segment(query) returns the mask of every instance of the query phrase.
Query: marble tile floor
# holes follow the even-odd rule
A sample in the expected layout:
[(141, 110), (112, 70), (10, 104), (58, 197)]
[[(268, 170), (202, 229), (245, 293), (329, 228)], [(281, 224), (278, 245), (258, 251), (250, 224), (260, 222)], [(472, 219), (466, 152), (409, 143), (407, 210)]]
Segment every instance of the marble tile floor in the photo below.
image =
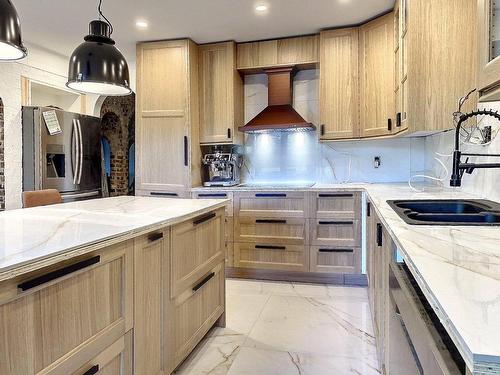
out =
[(226, 328), (213, 328), (174, 374), (178, 375), (310, 375), (379, 374), (373, 330), (366, 288), (293, 283), (227, 279), (226, 284), (227, 305)]

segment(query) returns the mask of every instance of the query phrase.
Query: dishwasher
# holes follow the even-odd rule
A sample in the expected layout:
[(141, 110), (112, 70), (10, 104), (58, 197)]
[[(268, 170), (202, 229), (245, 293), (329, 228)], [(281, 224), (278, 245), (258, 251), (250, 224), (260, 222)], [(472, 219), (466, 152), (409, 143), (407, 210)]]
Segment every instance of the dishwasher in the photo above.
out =
[(399, 259), (394, 259), (390, 261), (389, 278), (389, 313), (387, 317), (389, 326), (389, 336), (388, 341), (390, 357), (387, 368), (389, 374), (446, 375), (466, 374), (465, 362), (432, 308), (426, 299), (413, 276), (404, 261)]

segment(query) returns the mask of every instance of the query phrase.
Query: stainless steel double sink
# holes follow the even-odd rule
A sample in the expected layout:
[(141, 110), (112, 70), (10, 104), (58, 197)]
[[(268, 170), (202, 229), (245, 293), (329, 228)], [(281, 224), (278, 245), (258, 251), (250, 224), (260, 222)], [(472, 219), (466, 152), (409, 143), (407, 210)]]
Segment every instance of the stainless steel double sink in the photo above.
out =
[(413, 225), (432, 225), (465, 226), (500, 226), (500, 204), (489, 200), (473, 199), (469, 200), (456, 199), (458, 200), (388, 200), (387, 202), (406, 223)]

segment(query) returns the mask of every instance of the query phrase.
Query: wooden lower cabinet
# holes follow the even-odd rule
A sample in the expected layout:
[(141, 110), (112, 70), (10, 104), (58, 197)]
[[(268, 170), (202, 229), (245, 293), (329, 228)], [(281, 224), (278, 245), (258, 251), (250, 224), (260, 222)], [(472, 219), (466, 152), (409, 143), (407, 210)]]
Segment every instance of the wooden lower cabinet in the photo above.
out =
[(171, 300), (170, 314), (166, 319), (169, 335), (169, 345), (171, 349), (173, 368), (177, 367), (182, 361), (194, 348), (214, 324), (221, 316), (225, 309), (225, 279), (224, 264), (223, 262), (205, 274), (200, 275), (199, 279), (197, 280), (176, 297)]
[(318, 219), (311, 219), (309, 224), (310, 230), (310, 244), (316, 246), (336, 246), (359, 247), (361, 244), (361, 224), (360, 220)]
[(359, 274), (361, 273), (361, 247), (353, 247), (349, 248), (312, 246), (310, 248), (310, 268), (311, 272), (330, 273)]
[(224, 220), (224, 208), (190, 219), (180, 224), (147, 234), (135, 239), (135, 265), (134, 366), (134, 373), (140, 375), (170, 374), (194, 348), (217, 320), (223, 326), (225, 309)]
[(307, 247), (303, 245), (299, 245), (254, 243), (234, 243), (234, 267), (288, 271), (309, 271), (309, 263)]
[(129, 375), (133, 374), (132, 353), (133, 346), (132, 343), (132, 331), (129, 331), (126, 335), (122, 337), (110, 346), (97, 355), (95, 358), (84, 365), (72, 375), (85, 375), (89, 374), (110, 375)]
[(197, 279), (200, 273), (204, 273), (211, 269), (225, 258), (224, 251), (225, 226), (224, 219), (224, 208), (217, 211), (199, 216), (172, 227), (171, 267), (171, 284), (172, 296), (176, 297)]
[(0, 284), (0, 347), (0, 374), (20, 375), (33, 374), (72, 374), (131, 329), (133, 322), (133, 249), (131, 240), (117, 245), (66, 261), (5, 281)]
[(304, 245), (307, 243), (307, 223), (306, 219), (298, 218), (282, 218), (248, 217), (237, 217), (234, 228), (235, 232), (234, 234), (236, 242), (268, 243)]

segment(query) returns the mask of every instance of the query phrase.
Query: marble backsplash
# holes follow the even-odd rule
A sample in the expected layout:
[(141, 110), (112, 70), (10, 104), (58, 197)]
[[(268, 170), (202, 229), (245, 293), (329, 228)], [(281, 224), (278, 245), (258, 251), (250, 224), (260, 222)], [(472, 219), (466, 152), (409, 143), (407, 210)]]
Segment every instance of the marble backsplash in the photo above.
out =
[[(371, 140), (319, 143), (317, 132), (275, 132), (263, 134), (248, 134), (245, 140), (245, 166), (243, 170), (243, 181), (248, 182), (312, 182), (331, 183), (354, 182), (396, 182), (407, 181), (411, 174), (420, 173), (424, 168), (425, 138), (402, 138), (386, 140)], [(303, 70), (295, 75), (293, 83), (293, 107), (307, 120), (319, 126), (318, 70)], [(249, 121), (267, 106), (267, 76), (263, 74), (245, 76), (245, 122)], [(380, 168), (374, 168), (374, 156), (380, 157), (381, 164)]]

